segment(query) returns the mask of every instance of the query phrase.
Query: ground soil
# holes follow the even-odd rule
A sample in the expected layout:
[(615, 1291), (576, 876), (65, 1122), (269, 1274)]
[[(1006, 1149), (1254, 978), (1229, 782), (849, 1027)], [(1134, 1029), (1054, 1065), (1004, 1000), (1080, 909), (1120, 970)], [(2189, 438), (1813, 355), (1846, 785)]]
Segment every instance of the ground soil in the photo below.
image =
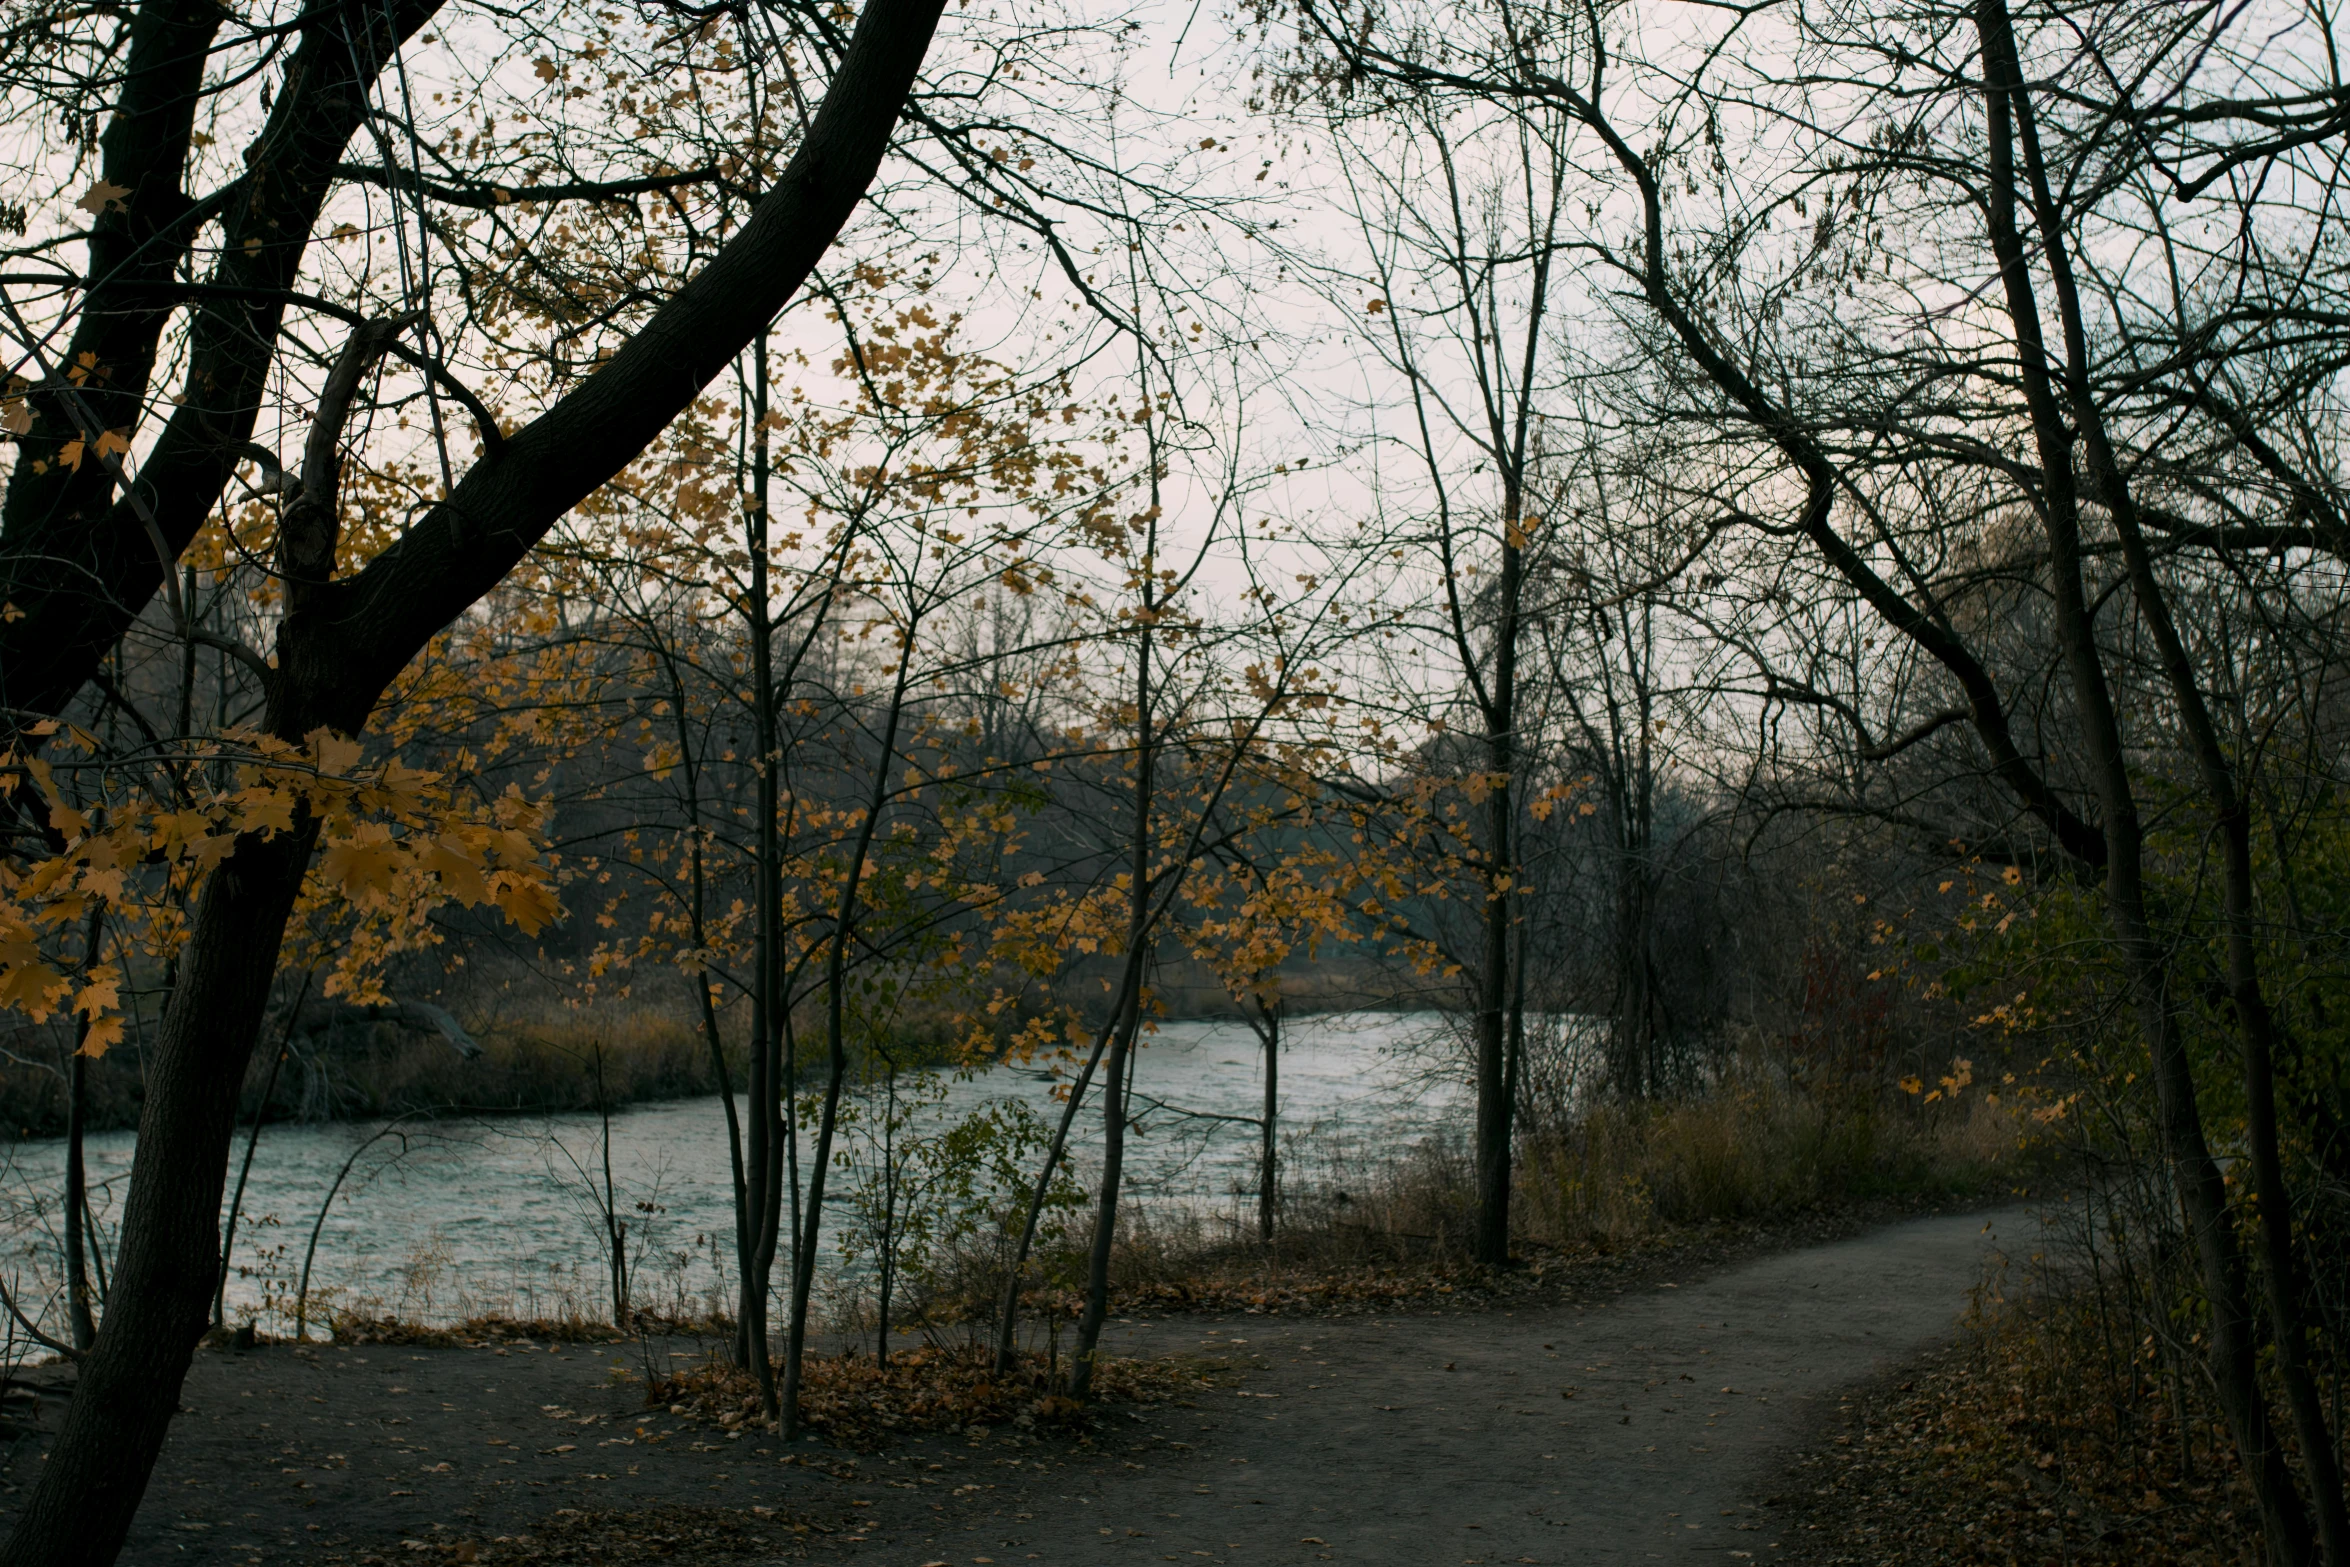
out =
[[(1113, 1354), (1179, 1358), (1204, 1375), (1195, 1397), (1107, 1411), (1089, 1438), (1040, 1437), (1006, 1427), (917, 1440), (866, 1454), (719, 1430), (645, 1407), (645, 1349), (631, 1345), (261, 1347), (203, 1351), (124, 1560), (137, 1564), (754, 1562), (815, 1556), (892, 1567), (1218, 1562), (1284, 1564), (1775, 1562), (1803, 1555), (1802, 1524), (1778, 1503), (1791, 1447), (1817, 1436), (1845, 1390), (1949, 1339), (1990, 1255), (2036, 1228), (2021, 1212), (1911, 1218), (1844, 1239), (1760, 1256), (1679, 1254), (1641, 1273), (1602, 1274), (1538, 1300), (1326, 1316), (1176, 1315), (1119, 1323), (1108, 1343)], [(19, 1429), (0, 1466), (0, 1528), (56, 1425), (55, 1401)], [(670, 1340), (653, 1353), (690, 1359), (701, 1347)]]

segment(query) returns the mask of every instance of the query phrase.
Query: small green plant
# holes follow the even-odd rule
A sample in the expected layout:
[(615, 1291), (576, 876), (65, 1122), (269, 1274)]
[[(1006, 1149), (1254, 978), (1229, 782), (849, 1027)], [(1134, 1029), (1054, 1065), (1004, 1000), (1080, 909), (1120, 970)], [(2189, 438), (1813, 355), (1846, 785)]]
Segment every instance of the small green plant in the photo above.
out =
[[(992, 1298), (982, 1280), (1005, 1267), (1006, 1231), (1016, 1223), (1050, 1133), (1041, 1117), (1023, 1101), (990, 1099), (954, 1118), (948, 1111), (948, 1081), (938, 1073), (885, 1071), (878, 1089), (842, 1105), (842, 1142), (834, 1161), (849, 1179), (836, 1240), (844, 1262), (867, 1271), (878, 1358), (887, 1361), (893, 1322), (966, 1314), (959, 1307)], [(1035, 1256), (1048, 1290), (1064, 1265), (1074, 1266), (1069, 1232), (1084, 1193), (1064, 1171), (1048, 1195)]]

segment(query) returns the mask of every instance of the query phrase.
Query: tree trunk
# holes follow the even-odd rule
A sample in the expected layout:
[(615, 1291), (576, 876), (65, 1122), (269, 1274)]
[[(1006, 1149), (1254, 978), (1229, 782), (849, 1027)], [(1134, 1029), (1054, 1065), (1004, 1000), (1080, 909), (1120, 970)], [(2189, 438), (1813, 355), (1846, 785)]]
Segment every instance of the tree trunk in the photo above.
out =
[(599, 1117), (602, 1188), (599, 1199), (604, 1223), (612, 1299), (613, 1326), (625, 1333), (630, 1327), (628, 1267), (626, 1249), (627, 1222), (619, 1214), (611, 1161), (611, 1118), (605, 1083), (603, 1046), (599, 1044), (594, 1047), (595, 1108)]
[(1278, 1078), (1282, 1008), (1279, 1003), (1268, 1005), (1260, 998), (1253, 998), (1261, 1020), (1258, 1027), (1264, 1057), (1264, 1081), (1262, 1101), (1258, 1219), (1259, 1241), (1269, 1246), (1274, 1240), (1278, 1197), (1277, 1117), (1278, 1113)]
[(1978, 0), (1977, 20), (1985, 54), (1990, 188), (1988, 213), (2042, 469), (2040, 512), (2050, 547), (2050, 575), (2057, 631), (2100, 804), (2106, 851), (2106, 904), (2153, 1066), (2164, 1151), (2189, 1218), (2212, 1316), (2211, 1367), (2216, 1390), (2262, 1515), (2268, 1554), (2277, 1567), (2300, 1567), (2313, 1551), (2309, 1516), (2294, 1488), (2259, 1385), (2255, 1329), (2222, 1175), (2206, 1141), (2192, 1068), (2170, 990), (2167, 958), (2147, 912), (2143, 882), (2143, 836), (2120, 728), (2083, 582), (2073, 441), (2046, 373), (2050, 360), (2016, 217), (2011, 98), (2022, 86), (2002, 0)]
[[(0, 505), (0, 598), (20, 611), (0, 624), (0, 670), (6, 670), (9, 706), (0, 709), (0, 751), (34, 715), (58, 715), (164, 583), (172, 562), (210, 518), (253, 433), (260, 401), (276, 383), (271, 374), (286, 309), (348, 142), (371, 110), (375, 77), (404, 41), (433, 18), (443, 0), (315, 0), (302, 6), (282, 72), (283, 91), (244, 153), (245, 175), (202, 204), (185, 195), (194, 119), (208, 101), (203, 72), (228, 11), (209, 0), (141, 0), (130, 22), (129, 53), (109, 78), (121, 84), (100, 142), (102, 177), (129, 192), (122, 206), (92, 220), (86, 293), (63, 362), (105, 367), (69, 393), (59, 384), (33, 394), (37, 414)], [(183, 316), (185, 367), (179, 404), (139, 461), (137, 495), (117, 494), (107, 463), (60, 461), (60, 447), (87, 434), (67, 400), (77, 400), (95, 428), (138, 432), (144, 411), (163, 402), (151, 383), (160, 339), (174, 315)], [(204, 296), (182, 315), (182, 282), (197, 273), (196, 240), (217, 224)]]
[(919, 622), (911, 618), (903, 630), (894, 684), (875, 760), (873, 780), (839, 897), (828, 950), (825, 986), (828, 1073), (815, 1144), (810, 1161), (807, 1198), (793, 1257), (793, 1285), (780, 1409), (782, 1432), (788, 1438), (796, 1433), (809, 1304), (821, 1230), (825, 1189), (847, 1068), (845, 997), (848, 946), (853, 937), (864, 872), (890, 790), (890, 775), (913, 662), (913, 642)]
[(5, 1567), (103, 1567), (118, 1554), (164, 1439), (195, 1344), (206, 1327), (219, 1257), (220, 1208), (244, 1071), (267, 996), (278, 946), (315, 837), (315, 825), (305, 822), (271, 839), (245, 838), (204, 886), (180, 960), (176, 984), (148, 1057), (148, 1089), (104, 1325), (87, 1357), (57, 1438), (0, 1558)]
[(288, 1013), (284, 1033), (265, 1080), (263, 1092), (251, 1124), (224, 1228), (219, 1276), (215, 1288), (211, 1322), (215, 1329), (225, 1325), (225, 1290), (242, 1203), (257, 1150), (258, 1139), (284, 1063), (290, 1053), (290, 1042), (313, 975), (307, 970)]
[(880, 1234), (877, 1301), (876, 1364), (886, 1369), (889, 1358), (890, 1316), (896, 1271), (896, 1223), (898, 1215), (898, 1169), (895, 1146), (896, 1122), (896, 1064), (893, 1058), (887, 1063), (883, 1131), (883, 1152), (884, 1201)]
[(1126, 1123), (1126, 1089), (1140, 1013), (1140, 985), (1130, 990), (1112, 1036), (1102, 1096), (1104, 1146), (1094, 1228), (1089, 1249), (1086, 1292), (1072, 1356), (1070, 1396), (1081, 1402), (1090, 1396), (1100, 1335), (1106, 1316), (1123, 1166)]
[[(86, 1354), (97, 1337), (88, 1282), (84, 1217), (87, 1212), (84, 1121), (86, 1058), (77, 1043), (68, 1065), (68, 1101), (66, 1161), (63, 1196), (69, 1327), (73, 1349)], [(88, 1031), (85, 1017), (76, 1033)]]
[(1137, 982), (1139, 955), (1130, 953), (1111, 1022), (1102, 1032), (1073, 1083), (1024, 1212), (1023, 1225), (1008, 1263), (1004, 1293), (999, 1307), (997, 1339), (993, 1370), (999, 1376), (1009, 1371), (1015, 1354), (1020, 1284), (1042, 1210), (1048, 1198), (1052, 1179), (1064, 1157), (1069, 1135), (1087, 1089), (1123, 1014), (1125, 988)]
[(1486, 1267), (1505, 1267), (1509, 1260), (1513, 1120), (1509, 1076), (1509, 1014), (1511, 937), (1518, 899), (1514, 879), (1514, 770), (1516, 763), (1518, 602), (1522, 574), (1521, 551), (1514, 540), (1522, 524), (1514, 485), (1505, 512), (1500, 590), (1500, 620), (1495, 632), (1491, 694), (1486, 719), (1486, 834), (1485, 895), (1476, 1034), (1476, 1183), (1475, 1258)]
[[(452, 493), (353, 577), (333, 578), (334, 534), (303, 541), (291, 572), (268, 714), (268, 732), (295, 743), (319, 726), (357, 734), (383, 690), (437, 631), (497, 584), (563, 514), (633, 458), (774, 318), (829, 247), (872, 181), (935, 29), (944, 0), (869, 0), (818, 110), (783, 175), (711, 261), (577, 388), (463, 475)], [(242, 838), (205, 883), (177, 960), (177, 980), (149, 1055), (148, 1088), (107, 1313), (51, 1452), (0, 1556), (0, 1567), (102, 1567), (117, 1555), (145, 1489), (208, 1309), (219, 1258), (220, 1203), (239, 1090), (317, 827), (302, 816), (291, 831)], [(65, 689), (87, 678), (105, 652), (93, 649)]]
[(748, 1251), (742, 1256), (737, 1361), (754, 1372), (765, 1417), (779, 1419), (780, 1397), (768, 1351), (768, 1302), (784, 1207), (779, 1178), (784, 1122), (793, 1112), (781, 1093), (779, 1008), (787, 1004), (782, 995), (779, 810), (780, 747), (776, 721), (768, 549), (768, 362), (764, 332), (754, 345), (753, 470), (748, 510), (750, 589), (746, 610), (750, 629), (754, 701), (756, 849), (751, 1049), (747, 1106), (750, 1118), (747, 1157)]
[(2043, 160), (2030, 96), (2021, 76), (2005, 0), (1982, 0), (1984, 54), (2013, 108), (2016, 132), (2065, 338), (2064, 382), (2097, 491), (2116, 527), (2135, 600), (2186, 731), (2204, 792), (2212, 807), (2221, 851), (2224, 948), (2228, 986), (2240, 1036), (2262, 1276), (2274, 1331), (2278, 1367), (2310, 1491), (2320, 1545), (2329, 1563), (2350, 1564), (2350, 1519), (2335, 1440), (2310, 1366), (2293, 1229), (2293, 1201), (2281, 1154), (2274, 1074), (2277, 1032), (2260, 973), (2256, 932), (2256, 893), (2250, 843), (2251, 810), (2152, 564), (2133, 496), (2088, 377), (2086, 331), (2061, 217)]

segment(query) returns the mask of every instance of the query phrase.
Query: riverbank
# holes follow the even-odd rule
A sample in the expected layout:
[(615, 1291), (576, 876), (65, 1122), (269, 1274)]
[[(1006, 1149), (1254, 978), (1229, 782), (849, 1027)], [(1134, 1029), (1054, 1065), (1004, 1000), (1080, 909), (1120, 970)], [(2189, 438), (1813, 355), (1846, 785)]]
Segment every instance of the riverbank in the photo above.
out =
[[(580, 1003), (515, 968), (495, 982), (481, 972), (463, 994), (419, 996), (447, 1008), (475, 1048), (469, 1052), (428, 1027), (378, 1020), (298, 1034), (289, 1050), (267, 1027), (250, 1060), (240, 1098), (241, 1123), (362, 1121), (416, 1113), (582, 1113), (717, 1094), (722, 1080), (700, 1018), (689, 1009), (621, 999)], [(66, 1128), (67, 1034), (52, 1026), (0, 1027), (0, 1123), (22, 1138), (60, 1137)], [(1423, 1004), (1368, 967), (1323, 961), (1284, 971), (1288, 1017), (1300, 1021)], [(141, 1038), (135, 1030), (122, 1044), (84, 1067), (84, 1122), (93, 1132), (133, 1129), (143, 1100)], [(988, 1063), (992, 1055), (971, 1056), (971, 1018), (940, 1008), (902, 1013), (893, 1032), (892, 1053), (901, 1071)], [(1160, 971), (1159, 1002), (1183, 1023), (1238, 1020), (1242, 1015), (1205, 964), (1183, 957)], [(1115, 968), (1101, 961), (1075, 963), (1044, 1003), (1098, 1004), (1094, 987)], [(727, 1080), (739, 1090), (748, 1077), (736, 1016), (722, 1013)], [(1033, 1017), (1035, 998), (987, 1018), (987, 1028), (1006, 1037)], [(820, 1023), (811, 1017), (803, 1030), (802, 1070), (823, 1071)]]
[[(362, 1023), (302, 1039), (278, 1059), (274, 1041), (264, 1040), (248, 1066), (238, 1116), (243, 1125), (366, 1121), (419, 1113), (489, 1115), (589, 1113), (716, 1094), (721, 1080), (706, 1037), (695, 1020), (650, 1009), (607, 1009), (577, 1013), (555, 1009), (547, 1018), (467, 1024), (473, 1051), (461, 1051), (440, 1035), (381, 1021)], [(14, 1124), (20, 1137), (61, 1136), (67, 1115), (62, 1072), (22, 1061), (0, 1066), (0, 1124)], [(132, 1043), (85, 1067), (86, 1122), (93, 1132), (134, 1128), (143, 1096), (139, 1053)], [(952, 1062), (955, 1044), (946, 1035), (911, 1032), (903, 1040), (902, 1063), (916, 1068)], [(728, 1079), (738, 1087), (745, 1078), (739, 1045), (729, 1045)]]

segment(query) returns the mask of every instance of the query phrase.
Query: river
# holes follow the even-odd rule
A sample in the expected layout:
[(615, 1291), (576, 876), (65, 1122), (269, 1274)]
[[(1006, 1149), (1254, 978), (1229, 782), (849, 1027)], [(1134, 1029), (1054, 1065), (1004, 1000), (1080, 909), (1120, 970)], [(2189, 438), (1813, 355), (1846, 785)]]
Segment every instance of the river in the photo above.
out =
[[(231, 1321), (260, 1316), (265, 1331), (282, 1331), (321, 1203), (342, 1168), (351, 1165), (318, 1232), (310, 1319), (335, 1303), (432, 1323), (489, 1312), (530, 1317), (609, 1311), (600, 1218), (590, 1182), (603, 1178), (602, 1126), (592, 1114), (427, 1120), (269, 1125), (262, 1132), (244, 1199), (228, 1296)], [(1444, 1021), (1430, 1014), (1349, 1014), (1289, 1020), (1277, 1080), (1284, 1157), (1303, 1179), (1345, 1180), (1433, 1136), (1462, 1135), (1467, 1092), (1445, 1071)], [(1262, 1111), (1262, 1049), (1241, 1020), (1166, 1022), (1141, 1052), (1134, 1077), (1141, 1125), (1128, 1144), (1128, 1194), (1147, 1221), (1231, 1226), (1254, 1211), (1258, 1128), (1238, 1121)], [(634, 1105), (611, 1117), (610, 1175), (630, 1225), (638, 1304), (699, 1311), (723, 1302), (731, 1267), (732, 1208), (723, 1109), (715, 1097)], [(10, 1148), (0, 1192), (10, 1290), (29, 1312), (55, 1295), (63, 1143), (41, 1138)], [(943, 1099), (921, 1119), (948, 1121), (989, 1100), (1016, 1099), (1054, 1116), (1050, 1082), (1038, 1071), (1001, 1065), (943, 1085)], [(136, 1139), (124, 1131), (90, 1137), (86, 1152), (98, 1228), (110, 1235)], [(1081, 1173), (1088, 1173), (1100, 1139), (1098, 1116), (1083, 1115), (1071, 1147)], [(823, 1263), (834, 1278), (855, 1270), (827, 1244)], [(245, 1139), (240, 1130), (228, 1172), (232, 1190)]]

